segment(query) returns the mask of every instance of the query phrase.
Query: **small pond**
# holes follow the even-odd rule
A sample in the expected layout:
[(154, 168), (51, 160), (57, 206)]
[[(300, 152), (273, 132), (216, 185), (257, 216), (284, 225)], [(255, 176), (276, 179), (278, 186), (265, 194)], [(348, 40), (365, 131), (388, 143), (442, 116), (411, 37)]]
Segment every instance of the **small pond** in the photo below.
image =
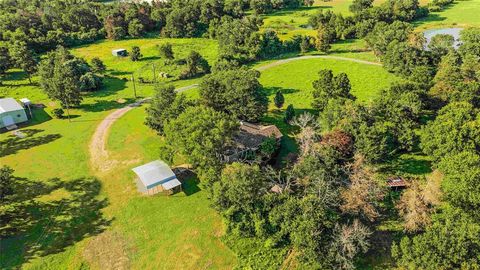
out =
[(432, 29), (424, 31), (423, 33), (427, 41), (426, 45), (427, 47), (431, 40), (435, 35), (442, 34), (447, 34), (453, 36), (455, 40), (454, 45), (455, 48), (458, 48), (460, 44), (460, 32), (464, 29), (462, 28), (444, 28), (440, 29)]

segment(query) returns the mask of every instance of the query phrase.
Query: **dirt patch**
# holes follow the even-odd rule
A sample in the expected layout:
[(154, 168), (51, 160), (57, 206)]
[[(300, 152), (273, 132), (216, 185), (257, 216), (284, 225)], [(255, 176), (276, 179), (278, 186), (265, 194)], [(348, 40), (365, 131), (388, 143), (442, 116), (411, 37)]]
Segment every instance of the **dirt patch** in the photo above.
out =
[(117, 232), (108, 231), (110, 232), (105, 232), (97, 236), (88, 243), (82, 255), (91, 267), (95, 269), (114, 270), (125, 270), (130, 269), (131, 261), (129, 255), (131, 253), (131, 249), (128, 245), (128, 241)]
[(101, 172), (105, 172), (110, 170), (115, 167), (121, 162), (117, 160), (111, 158), (106, 146), (108, 139), (110, 129), (114, 122), (125, 114), (132, 109), (139, 106), (150, 99), (144, 99), (140, 101), (129, 105), (128, 105), (109, 114), (97, 127), (89, 145), (90, 159), (91, 164), (93, 168), (97, 171)]

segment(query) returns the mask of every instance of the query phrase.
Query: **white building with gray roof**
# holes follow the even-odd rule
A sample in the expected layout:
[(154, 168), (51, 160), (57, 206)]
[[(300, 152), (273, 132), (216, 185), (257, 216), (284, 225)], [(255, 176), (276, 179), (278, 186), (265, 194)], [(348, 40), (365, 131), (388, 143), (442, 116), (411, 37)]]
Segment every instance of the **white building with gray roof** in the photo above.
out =
[(2, 98), (0, 101), (0, 128), (6, 128), (14, 126), (17, 124), (22, 123), (28, 121), (28, 118), (24, 108), (13, 98)]

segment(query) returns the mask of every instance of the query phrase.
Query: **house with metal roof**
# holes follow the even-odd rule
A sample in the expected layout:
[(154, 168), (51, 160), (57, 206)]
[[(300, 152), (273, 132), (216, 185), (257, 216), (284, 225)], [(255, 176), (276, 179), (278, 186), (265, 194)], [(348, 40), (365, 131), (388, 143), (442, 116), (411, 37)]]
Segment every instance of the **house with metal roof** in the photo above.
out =
[(233, 138), (233, 145), (226, 150), (224, 154), (223, 158), (225, 162), (233, 162), (248, 159), (252, 154), (257, 152), (260, 148), (264, 141), (270, 138), (276, 139), (277, 145), (277, 149), (280, 144), (281, 140), (283, 136), (281, 132), (275, 125), (270, 125), (266, 126), (245, 122), (240, 122), (239, 130)]
[(22, 123), (28, 121), (28, 118), (24, 108), (13, 98), (4, 98), (0, 100), (0, 128), (4, 128), (11, 129), (16, 128), (16, 124)]
[(387, 179), (387, 186), (395, 190), (406, 188), (408, 185), (407, 181), (401, 177), (395, 176), (393, 177), (389, 177), (391, 178)]
[(152, 195), (156, 194), (160, 192), (164, 192), (173, 193), (174, 189), (181, 186), (181, 182), (178, 180), (176, 175), (166, 163), (160, 160), (156, 160), (133, 169), (132, 170), (137, 176), (136, 183), (138, 190), (144, 194), (148, 195)]

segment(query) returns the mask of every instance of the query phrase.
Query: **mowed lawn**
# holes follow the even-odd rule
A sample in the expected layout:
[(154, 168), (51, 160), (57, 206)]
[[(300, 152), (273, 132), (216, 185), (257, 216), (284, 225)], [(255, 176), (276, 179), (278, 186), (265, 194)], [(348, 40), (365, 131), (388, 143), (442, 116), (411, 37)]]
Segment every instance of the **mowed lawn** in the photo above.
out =
[[(139, 67), (157, 61), (155, 45), (164, 42), (172, 43), (175, 54), (180, 58), (184, 57), (192, 50), (197, 50), (210, 61), (216, 58), (216, 42), (200, 39), (171, 40), (157, 39), (114, 41), (103, 41), (92, 45), (73, 49), (72, 52), (89, 60), (97, 55), (104, 61), (108, 69), (102, 89), (96, 92), (84, 94), (84, 101), (80, 107), (71, 110), (72, 120), (52, 118), (51, 110), (58, 107), (58, 103), (50, 100), (43, 92), (38, 84), (39, 78), (33, 77), (33, 84), (29, 84), (25, 74), (17, 70), (11, 70), (2, 79), (3, 84), (0, 88), (0, 97), (29, 98), (36, 104), (44, 104), (46, 108), (33, 110), (34, 120), (19, 129), (26, 137), (21, 139), (10, 132), (0, 133), (0, 164), (10, 166), (16, 170), (15, 175), (44, 183), (53, 178), (58, 178), (61, 183), (67, 183), (81, 177), (96, 176), (102, 185), (100, 198), (108, 198), (108, 205), (104, 211), (107, 217), (113, 221), (112, 228), (126, 231), (130, 230), (117, 224), (134, 224), (129, 221), (136, 217), (117, 217), (117, 215), (129, 213), (123, 211), (124, 205), (132, 199), (147, 210), (130, 208), (130, 214), (139, 214), (148, 219), (147, 226), (153, 228), (150, 232), (162, 237), (170, 237), (170, 241), (163, 239), (158, 241), (170, 243), (161, 250), (151, 247), (159, 242), (140, 241), (147, 247), (139, 245), (140, 252), (131, 252), (131, 263), (134, 267), (136, 262), (162, 261), (157, 258), (172, 258), (170, 266), (175, 262), (179, 268), (192, 268), (210, 264), (223, 269), (234, 264), (235, 257), (225, 248), (223, 254), (220, 248), (214, 250), (214, 243), (207, 240), (214, 241), (218, 238), (202, 232), (207, 229), (216, 229), (215, 224), (221, 225), (220, 220), (209, 207), (203, 192), (190, 196), (182, 203), (175, 200), (153, 204), (148, 200), (141, 198), (133, 188), (132, 175), (129, 168), (122, 168), (107, 177), (92, 172), (89, 162), (88, 145), (96, 126), (112, 111), (134, 101), (132, 81), (124, 80)], [(30, 269), (77, 269), (86, 264), (84, 252), (89, 249), (90, 238), (79, 240), (75, 245), (70, 244), (50, 255), (24, 254), (30, 246), (39, 243), (43, 246), (48, 246), (46, 239), (53, 239), (47, 228), (36, 227), (15, 238), (1, 240), (0, 268), (8, 268), (20, 266)], [(121, 156), (122, 160), (129, 161), (135, 151), (137, 161), (158, 158), (158, 153), (153, 152), (149, 155), (138, 149), (158, 149), (135, 141), (130, 145), (137, 148), (133, 150), (121, 142), (117, 150), (122, 149), (131, 150), (126, 156)], [(111, 56), (111, 49), (121, 47), (129, 49), (132, 44), (140, 46), (145, 57), (139, 62), (131, 62), (128, 58), (118, 59)], [(173, 244), (177, 238), (184, 237), (183, 233), (199, 234), (199, 243), (211, 244), (212, 249), (208, 251), (208, 246), (201, 246), (196, 250), (185, 247), (181, 253)], [(181, 209), (189, 209), (184, 216), (184, 224), (176, 226), (181, 229), (175, 234), (171, 233), (172, 228), (157, 226), (158, 220), (167, 221), (174, 221), (173, 215), (181, 213)], [(42, 197), (53, 203), (70, 196), (68, 191), (56, 190)], [(142, 97), (152, 96), (154, 87), (150, 84), (137, 84), (137, 96)], [(190, 85), (201, 80), (197, 78), (192, 80), (173, 81), (169, 83), (178, 87)], [(131, 128), (144, 127), (142, 119)], [(196, 252), (201, 253), (196, 262), (191, 258)], [(161, 269), (165, 264), (153, 264), (155, 269)], [(136, 234), (136, 227), (131, 227), (130, 234)], [(152, 144), (158, 143), (154, 137), (150, 134)], [(135, 254), (152, 258), (134, 258)], [(156, 212), (164, 206), (165, 213)], [(201, 223), (204, 218), (205, 226), (196, 226)], [(167, 231), (163, 235), (157, 229)], [(122, 238), (123, 233), (115, 232)], [(125, 238), (128, 243), (134, 240)], [(185, 227), (191, 226), (191, 232)], [(136, 269), (145, 269), (142, 265)], [(111, 246), (105, 246), (106, 251)]]
[(285, 97), (285, 105), (292, 104), (299, 109), (307, 109), (311, 108), (313, 86), (312, 82), (318, 78), (318, 72), (322, 69), (331, 69), (335, 75), (341, 72), (345, 72), (348, 76), (351, 82), (352, 88), (352, 93), (361, 101), (367, 102), (377, 96), (380, 90), (387, 87), (398, 78), (384, 70), (382, 66), (372, 65), (343, 60), (331, 59), (305, 59), (286, 63), (267, 69), (261, 73), (260, 81), (266, 90), (272, 101), (276, 91), (281, 91)]
[[(115, 216), (111, 230), (121, 232), (122, 236), (131, 241), (131, 249), (135, 250), (131, 264), (133, 269), (231, 269), (235, 265), (236, 257), (220, 240), (224, 232), (221, 219), (215, 211), (210, 208), (205, 192), (200, 189), (193, 179), (186, 184), (185, 191), (170, 197), (164, 196), (144, 197), (137, 192), (134, 182), (134, 174), (130, 170), (134, 167), (158, 158), (163, 139), (144, 125), (145, 113), (144, 107), (139, 107), (129, 112), (112, 126), (112, 132), (108, 140), (108, 148), (113, 159), (120, 158), (127, 165), (118, 167), (113, 173), (103, 176), (105, 184), (104, 189), (106, 194), (112, 201), (111, 206), (106, 208), (106, 212)], [(183, 163), (178, 160), (177, 164)]]
[[(162, 38), (145, 38), (141, 39), (129, 39), (117, 41), (102, 40), (95, 43), (76, 48), (72, 52), (77, 56), (90, 60), (94, 57), (98, 57), (109, 67), (115, 67), (109, 71), (109, 74), (117, 76), (121, 78), (131, 78), (131, 73), (138, 77), (153, 78), (153, 64), (156, 64), (155, 69), (156, 73), (163, 72), (170, 72), (172, 64), (166, 64), (160, 59), (157, 47), (159, 45), (168, 43), (172, 45), (173, 52), (176, 60), (185, 59), (191, 51), (197, 51), (212, 65), (217, 56), (218, 49), (218, 45), (216, 41), (211, 39), (197, 38), (180, 39)], [(125, 49), (130, 53), (133, 46), (138, 46), (141, 51), (142, 57), (140, 61), (131, 61), (129, 57), (117, 57), (112, 55), (111, 51), (115, 49)], [(162, 80), (160, 79), (157, 73), (157, 79)]]
[(473, 26), (477, 27), (480, 26), (480, 0), (459, 0), (448, 6), (443, 10), (439, 12), (433, 12), (429, 14), (429, 16), (423, 19), (416, 21), (415, 24), (419, 30), (435, 28), (452, 27), (466, 27)]

